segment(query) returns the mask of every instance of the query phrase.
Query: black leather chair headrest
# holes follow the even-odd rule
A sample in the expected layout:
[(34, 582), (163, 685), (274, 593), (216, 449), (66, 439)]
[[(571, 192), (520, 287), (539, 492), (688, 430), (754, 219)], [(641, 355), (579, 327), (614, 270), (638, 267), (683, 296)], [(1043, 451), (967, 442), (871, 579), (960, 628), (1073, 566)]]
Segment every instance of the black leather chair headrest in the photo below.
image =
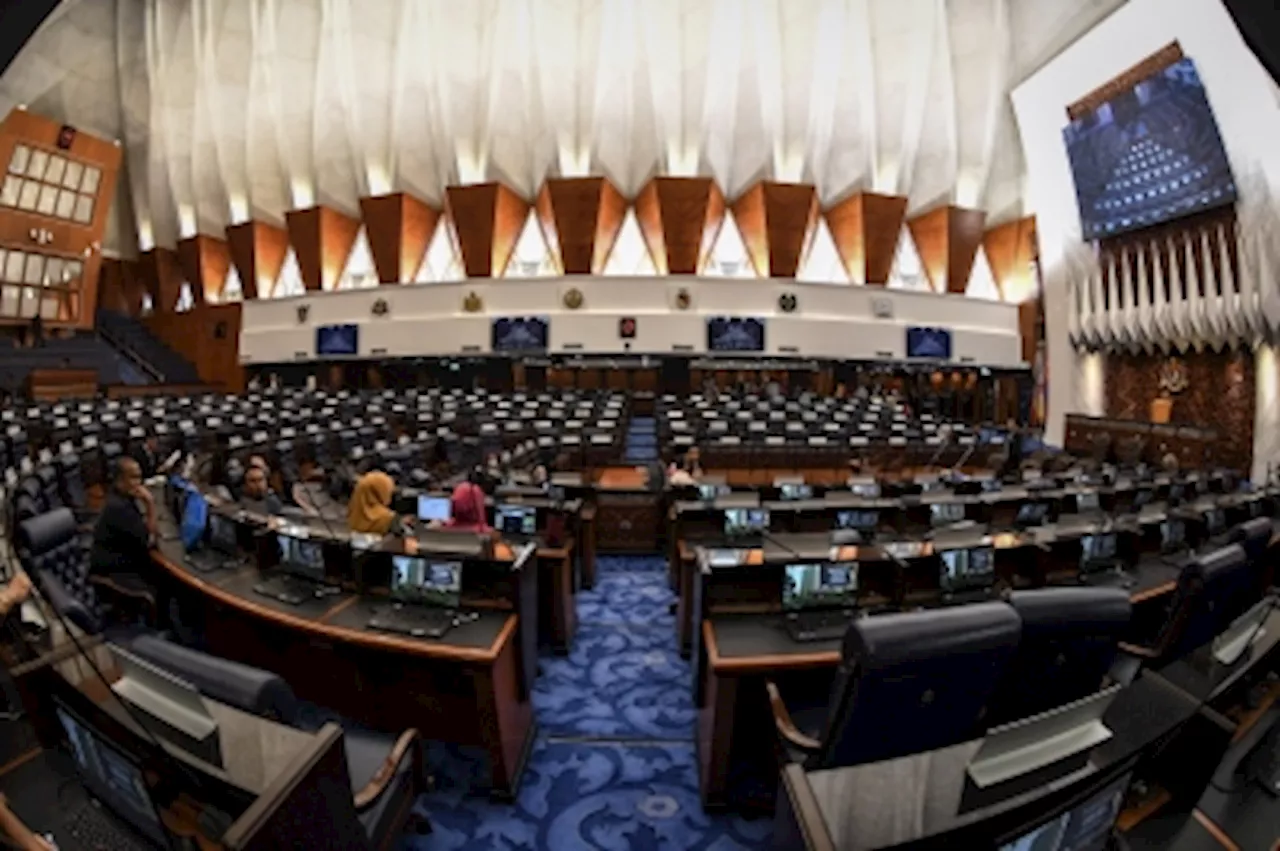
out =
[(1260, 558), (1270, 545), (1273, 531), (1272, 519), (1264, 517), (1257, 517), (1235, 527), (1230, 534), (1229, 540), (1233, 543), (1241, 544), (1250, 560)]
[(1021, 618), (1004, 602), (990, 602), (934, 610), (927, 613), (905, 613), (884, 615), (859, 621), (846, 633), (843, 649), (844, 660), (856, 660), (864, 670), (873, 671), (912, 662), (923, 657), (937, 657), (1007, 647), (1012, 640), (1015, 644), (1021, 632)]
[(1034, 632), (1054, 630), (1070, 625), (1079, 631), (1087, 630), (1090, 625), (1100, 626), (1129, 622), (1132, 606), (1128, 591), (1121, 588), (1075, 588), (1063, 587), (1028, 591), (1019, 591), (1011, 593), (1009, 601), (1021, 618), (1023, 635), (1028, 636)]
[(30, 518), (19, 524), (17, 542), (20, 548), (32, 554), (44, 553), (73, 539), (77, 533), (77, 525), (73, 512), (67, 508), (60, 508), (53, 511)]

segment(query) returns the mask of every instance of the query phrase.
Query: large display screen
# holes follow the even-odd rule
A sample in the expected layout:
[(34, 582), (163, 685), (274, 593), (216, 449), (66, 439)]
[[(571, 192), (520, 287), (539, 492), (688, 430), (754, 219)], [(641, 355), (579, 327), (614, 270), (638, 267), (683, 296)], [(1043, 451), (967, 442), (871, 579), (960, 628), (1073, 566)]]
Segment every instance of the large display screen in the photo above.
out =
[(907, 332), (907, 357), (911, 358), (950, 359), (952, 355), (952, 335), (950, 329), (919, 327), (908, 327)]
[(494, 319), (492, 329), (492, 351), (544, 351), (548, 345), (549, 320), (543, 317), (507, 317)]
[(760, 352), (765, 350), (765, 325), (763, 320), (758, 318), (714, 317), (707, 320), (708, 351), (751, 352)]
[(1070, 123), (1063, 132), (1074, 177), (1084, 239), (1091, 240), (1112, 236), (1234, 202), (1237, 191), (1222, 140), (1202, 82), (1191, 59), (1185, 59), (1143, 80)]
[(330, 356), (353, 355), (358, 354), (359, 326), (355, 324), (339, 324), (316, 327), (316, 351), (319, 356), (332, 355)]

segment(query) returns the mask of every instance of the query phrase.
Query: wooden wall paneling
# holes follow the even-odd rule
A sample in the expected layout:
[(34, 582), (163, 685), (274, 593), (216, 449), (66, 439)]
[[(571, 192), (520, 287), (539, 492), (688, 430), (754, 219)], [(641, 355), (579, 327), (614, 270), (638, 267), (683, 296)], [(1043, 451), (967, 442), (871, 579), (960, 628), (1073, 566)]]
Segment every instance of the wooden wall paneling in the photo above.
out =
[(948, 207), (948, 251), (947, 292), (962, 294), (966, 291), (978, 247), (981, 245), (984, 229), (986, 215), (984, 211), (953, 207)]
[(226, 241), (202, 234), (179, 241), (177, 248), (177, 254), (184, 278), (191, 285), (193, 298), (197, 302), (216, 303), (220, 300), (230, 264), (230, 254)]
[(697, 268), (700, 272), (706, 268), (711, 259), (712, 252), (723, 226), (726, 207), (726, 201), (718, 186), (713, 181), (710, 186), (703, 226), (701, 243), (698, 258)]
[(286, 211), (286, 225), (304, 285), (308, 291), (326, 291), (334, 289), (344, 269), (359, 230), (360, 221), (329, 207), (318, 206), (303, 210)]
[(1039, 341), (1038, 336), (1038, 331), (1042, 301), (1037, 298), (1025, 301), (1018, 305), (1018, 323), (1021, 346), (1021, 355), (1023, 363), (1034, 364)]
[[(542, 235), (553, 263), (565, 274), (566, 262), (560, 233), (557, 223), (555, 205), (550, 186), (549, 178), (540, 189), (534, 201), (534, 208)], [(585, 193), (579, 191), (572, 193), (575, 197), (573, 201), (568, 202), (571, 207), (582, 202), (580, 195)]]
[(366, 236), (380, 281), (384, 284), (409, 283), (414, 280), (440, 215), (438, 211), (413, 196), (403, 193), (394, 193), (389, 195), (361, 198), (360, 203)]
[(226, 392), (243, 392), (245, 385), (244, 369), (239, 362), (238, 345), (241, 321), (241, 304), (199, 305), (185, 313), (156, 314), (146, 319), (145, 324), (162, 341), (191, 362), (196, 368), (201, 380)]
[(544, 184), (537, 201), (539, 221), (553, 257), (558, 261), (564, 274), (601, 274), (621, 226), (626, 204), (622, 196), (609, 180), (603, 177), (550, 178)]
[(98, 289), (98, 303), (101, 308), (136, 317), (142, 313), (142, 297), (145, 287), (140, 278), (141, 273), (138, 262), (112, 258), (104, 258), (100, 266)]
[[(0, 212), (0, 246), (28, 250), (32, 245), (29, 234), (33, 227), (49, 231), (53, 238), (40, 249), (43, 253), (79, 258), (83, 265), (76, 317), (52, 321), (48, 324), (88, 329), (93, 327), (98, 303), (98, 286), (102, 262), (101, 245), (122, 162), (122, 148), (114, 142), (76, 130), (69, 147), (61, 148), (58, 143), (63, 126), (61, 122), (15, 107), (0, 123), (0, 167), (8, 167), (14, 147), (19, 143), (31, 145), (53, 153), (60, 153), (77, 162), (99, 168), (101, 174), (91, 221), (86, 225), (7, 208)], [(28, 320), (7, 320), (24, 323)]]
[(139, 260), (143, 282), (146, 290), (150, 295), (154, 312), (161, 314), (173, 313), (178, 303), (184, 276), (175, 251), (160, 247), (141, 253)]
[(886, 284), (891, 273), (907, 205), (907, 197), (871, 193), (858, 193), (847, 198), (826, 212), (827, 223), (841, 259), (852, 282), (882, 286)]
[(198, 236), (193, 236), (179, 241), (176, 247), (177, 256), (183, 278), (190, 286), (193, 299), (198, 303), (206, 301), (205, 292), (203, 284)]
[(440, 211), (411, 195), (405, 194), (402, 197), (402, 212), (400, 236), (399, 266), (400, 272), (395, 281), (406, 283), (413, 282), (440, 219)]
[(495, 277), (503, 274), (525, 223), (530, 205), (505, 185), (495, 182), (465, 186), (451, 186), (446, 189), (446, 208), (453, 223), (464, 268), (468, 277)]
[(1068, 118), (1073, 120), (1105, 103), (1121, 93), (1132, 89), (1135, 84), (1175, 64), (1182, 59), (1184, 55), (1178, 42), (1174, 41), (1147, 57), (1074, 103), (1067, 107)]
[(818, 210), (816, 191), (811, 185), (761, 181), (753, 186), (733, 204), (733, 210), (753, 265), (761, 277), (794, 278), (811, 241), (817, 220)]
[(226, 232), (231, 256), (241, 280), (244, 299), (269, 298), (281, 271), (289, 245), (289, 235), (284, 229), (262, 221), (251, 221), (229, 227)]
[(1035, 216), (1029, 216), (991, 228), (983, 235), (982, 244), (996, 284), (1002, 298), (1006, 298), (1006, 288), (1028, 291), (1032, 270), (1031, 264), (1037, 256), (1035, 222)]
[(717, 228), (723, 213), (723, 195), (710, 177), (655, 177), (642, 189), (635, 202), (637, 220), (658, 274), (697, 274), (701, 267), (707, 230)]
[(948, 237), (948, 208), (942, 207), (908, 220), (907, 226), (920, 258), (921, 264), (934, 291), (947, 291)]

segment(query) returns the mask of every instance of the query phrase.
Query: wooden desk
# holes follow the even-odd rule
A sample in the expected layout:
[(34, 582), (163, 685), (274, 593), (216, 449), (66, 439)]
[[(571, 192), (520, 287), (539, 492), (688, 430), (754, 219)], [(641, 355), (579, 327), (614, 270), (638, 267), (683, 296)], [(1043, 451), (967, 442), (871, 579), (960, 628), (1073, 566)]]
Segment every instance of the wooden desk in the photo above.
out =
[(489, 754), (490, 791), (496, 798), (513, 799), (533, 738), (533, 720), (527, 690), (523, 689), (517, 613), (484, 611), (476, 621), (453, 629), (441, 639), (417, 639), (373, 631), (365, 627), (378, 600), (347, 593), (291, 607), (252, 593), (259, 576), (255, 567), (232, 573), (197, 574), (184, 567), (180, 550), (169, 543), (153, 556), (184, 608), (201, 618), (212, 653), (279, 673), (301, 697), (333, 709), (354, 720), (395, 735), (413, 726), (428, 739), (480, 746)]
[(574, 596), (574, 564), (575, 542), (572, 538), (559, 547), (539, 547), (536, 553), (539, 591), (538, 598), (538, 635), (540, 643), (547, 643), (560, 655), (568, 654), (576, 628), (576, 608)]

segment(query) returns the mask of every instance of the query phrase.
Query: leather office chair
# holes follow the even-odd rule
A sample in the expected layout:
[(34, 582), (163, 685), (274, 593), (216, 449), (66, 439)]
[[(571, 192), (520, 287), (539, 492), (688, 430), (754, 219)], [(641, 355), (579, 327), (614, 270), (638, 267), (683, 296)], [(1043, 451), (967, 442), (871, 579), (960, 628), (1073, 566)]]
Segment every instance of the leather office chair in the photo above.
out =
[[(431, 825), (411, 811), (418, 795), (427, 788), (420, 735), (412, 728), (395, 739), (368, 731), (344, 728), (344, 745), (355, 808), (374, 849), (392, 848), (407, 824), (412, 823), (419, 832), (428, 833)], [(128, 647), (133, 653), (183, 679), (210, 698), (254, 715), (298, 727), (298, 704), (290, 686), (276, 674), (197, 651), (150, 635), (131, 640)]]
[(1239, 525), (1233, 528), (1229, 536), (1229, 542), (1240, 544), (1249, 560), (1255, 561), (1263, 557), (1270, 545), (1273, 533), (1272, 519), (1264, 517), (1257, 517)]
[(1054, 709), (1097, 692), (1116, 658), (1119, 642), (1130, 622), (1131, 604), (1128, 592), (1120, 588), (1050, 588), (1012, 593), (1008, 602), (1021, 618), (1022, 630), (1019, 645), (991, 702), (988, 720), (994, 726), (1022, 719)]
[(776, 726), (794, 761), (803, 760), (808, 769), (841, 767), (884, 760), (947, 747), (980, 736), (986, 728), (985, 713), (989, 700), (1017, 647), (1021, 628), (1017, 614), (1005, 603), (995, 602), (866, 618), (853, 622), (843, 639), (842, 658), (825, 712), (792, 716), (774, 682), (766, 682)]
[(1261, 597), (1254, 564), (1249, 561), (1241, 544), (1231, 544), (1195, 559), (1182, 568), (1166, 620), (1153, 644), (1144, 646), (1122, 643), (1120, 649), (1149, 663), (1170, 661), (1183, 657), (1214, 639)]

